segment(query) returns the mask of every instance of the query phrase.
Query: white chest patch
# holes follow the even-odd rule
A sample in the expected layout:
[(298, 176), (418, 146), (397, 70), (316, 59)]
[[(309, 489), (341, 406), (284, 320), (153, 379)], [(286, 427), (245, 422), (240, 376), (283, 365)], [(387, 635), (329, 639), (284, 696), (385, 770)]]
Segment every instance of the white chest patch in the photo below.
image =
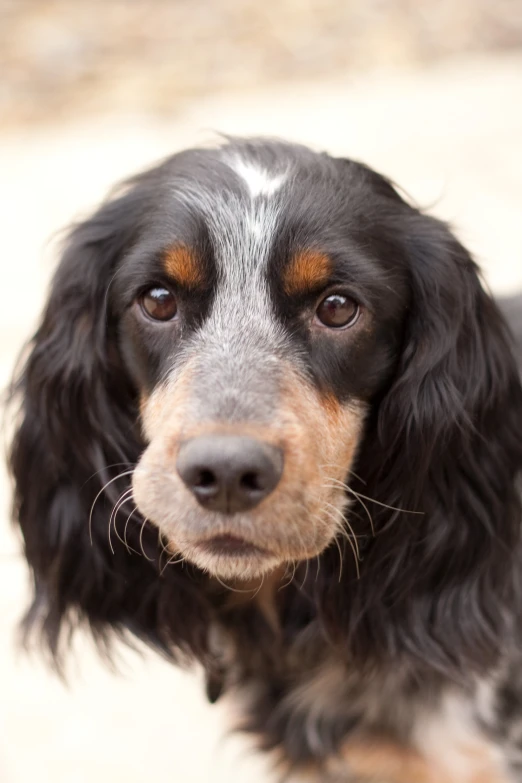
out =
[(493, 744), (478, 727), (474, 713), (478, 706), (486, 718), (490, 708), (486, 702), (491, 701), (486, 682), (480, 685), (480, 703), (476, 701), (473, 705), (460, 694), (450, 691), (446, 693), (438, 710), (419, 718), (414, 733), (415, 745), (426, 759), (431, 769), (437, 770), (441, 781), (449, 781), (457, 783), (506, 783), (510, 781), (501, 749)]

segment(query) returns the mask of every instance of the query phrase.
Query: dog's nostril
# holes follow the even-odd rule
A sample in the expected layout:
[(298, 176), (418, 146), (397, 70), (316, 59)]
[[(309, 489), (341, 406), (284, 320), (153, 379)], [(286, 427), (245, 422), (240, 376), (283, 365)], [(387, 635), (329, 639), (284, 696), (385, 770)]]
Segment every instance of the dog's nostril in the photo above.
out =
[(259, 491), (263, 489), (259, 479), (259, 475), (254, 472), (247, 472), (241, 476), (240, 481), (240, 486), (247, 490)]
[(198, 477), (194, 484), (195, 487), (209, 488), (217, 484), (217, 479), (215, 475), (212, 471), (208, 470), (201, 470)]
[(196, 437), (181, 444), (176, 465), (179, 476), (200, 504), (205, 507), (223, 513), (232, 514), (252, 508), (273, 491), (280, 479), (283, 468), (283, 454), (279, 448), (253, 438), (228, 435), (213, 435)]

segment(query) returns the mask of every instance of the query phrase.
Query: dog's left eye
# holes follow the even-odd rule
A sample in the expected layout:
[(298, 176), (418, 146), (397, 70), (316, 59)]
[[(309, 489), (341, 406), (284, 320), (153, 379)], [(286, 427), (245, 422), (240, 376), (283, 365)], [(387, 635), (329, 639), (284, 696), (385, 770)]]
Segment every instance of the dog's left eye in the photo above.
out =
[(150, 319), (158, 321), (169, 321), (175, 318), (177, 311), (177, 304), (174, 295), (166, 289), (158, 286), (159, 287), (153, 287), (145, 291), (139, 298), (139, 302), (143, 311)]
[(346, 295), (335, 293), (326, 297), (321, 301), (316, 310), (316, 318), (321, 324), (330, 328), (341, 328), (351, 326), (357, 321), (360, 310), (358, 303)]

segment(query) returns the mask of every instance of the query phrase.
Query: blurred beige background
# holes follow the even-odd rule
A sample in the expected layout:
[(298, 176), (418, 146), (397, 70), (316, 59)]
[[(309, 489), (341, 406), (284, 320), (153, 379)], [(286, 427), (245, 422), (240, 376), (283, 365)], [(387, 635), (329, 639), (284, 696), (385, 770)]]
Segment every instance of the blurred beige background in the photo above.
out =
[[(0, 187), (2, 298), (0, 313), (0, 381), (7, 382), (16, 352), (35, 324), (55, 258), (52, 239), (57, 230), (93, 207), (115, 181), (184, 146), (212, 141), (214, 132), (276, 135), (363, 160), (394, 178), (419, 202), (453, 223), (463, 241), (472, 248), (494, 290), (508, 294), (522, 287), (522, 2), (518, 0), (346, 0), (161, 0), (145, 2), (112, 0), (0, 0)], [(181, 673), (146, 653), (142, 657), (123, 651), (121, 673), (116, 676), (102, 668), (86, 639), (79, 642), (67, 690), (37, 659), (24, 657), (15, 647), (15, 627), (27, 597), (27, 576), (17, 540), (7, 523), (9, 492), (5, 477), (1, 484), (0, 559), (0, 782), (5, 783), (115, 783), (140, 783), (153, 777), (184, 783), (269, 783), (269, 770), (241, 738), (226, 739), (227, 705), (207, 706), (197, 674)]]

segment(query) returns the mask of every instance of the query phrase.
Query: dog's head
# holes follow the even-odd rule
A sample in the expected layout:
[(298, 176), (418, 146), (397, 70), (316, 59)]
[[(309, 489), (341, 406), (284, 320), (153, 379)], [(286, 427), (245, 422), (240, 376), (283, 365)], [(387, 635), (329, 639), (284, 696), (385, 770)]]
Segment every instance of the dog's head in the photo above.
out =
[[(71, 606), (86, 613), (93, 622), (121, 622), (158, 634), (157, 605), (161, 582), (173, 568), (180, 577), (185, 562), (222, 579), (250, 579), (331, 551), (352, 552), (347, 578), (355, 580), (361, 543), (378, 534), (367, 558), (386, 586), (402, 567), (403, 585), (432, 582), (452, 544), (457, 574), (472, 570), (498, 532), (497, 512), (515, 502), (513, 484), (521, 453), (513, 437), (513, 416), (520, 412), (520, 386), (499, 313), (481, 287), (473, 262), (444, 225), (409, 206), (386, 180), (360, 164), (280, 143), (237, 141), (220, 148), (182, 153), (136, 179), (72, 233), (20, 383), (24, 415), (15, 441), (12, 462), (17, 485), (17, 512), (53, 634)], [(146, 617), (137, 618), (132, 603), (141, 589), (148, 595)], [(155, 530), (171, 567), (158, 575)], [(469, 529), (476, 524), (475, 564), (469, 564)], [(416, 515), (401, 526), (397, 508)], [(508, 523), (501, 539), (511, 541), (513, 525)], [(120, 479), (125, 494), (110, 495)]]
[[(402, 205), (384, 181), (368, 206), (372, 177), (364, 168), (292, 147), (265, 145), (235, 145), (218, 150), (187, 153), (167, 163), (168, 174), (150, 216), (151, 226), (135, 242), (114, 276), (110, 291), (120, 325), (120, 343), (127, 369), (136, 382), (146, 448), (133, 475), (134, 498), (141, 513), (160, 529), (170, 551), (223, 578), (257, 576), (279, 565), (316, 557), (344, 528), (345, 486), (362, 437), (367, 409), (394, 367), (408, 301), (407, 274), (404, 263), (397, 262), (392, 212)], [(389, 245), (379, 248), (380, 235), (387, 234)]]

